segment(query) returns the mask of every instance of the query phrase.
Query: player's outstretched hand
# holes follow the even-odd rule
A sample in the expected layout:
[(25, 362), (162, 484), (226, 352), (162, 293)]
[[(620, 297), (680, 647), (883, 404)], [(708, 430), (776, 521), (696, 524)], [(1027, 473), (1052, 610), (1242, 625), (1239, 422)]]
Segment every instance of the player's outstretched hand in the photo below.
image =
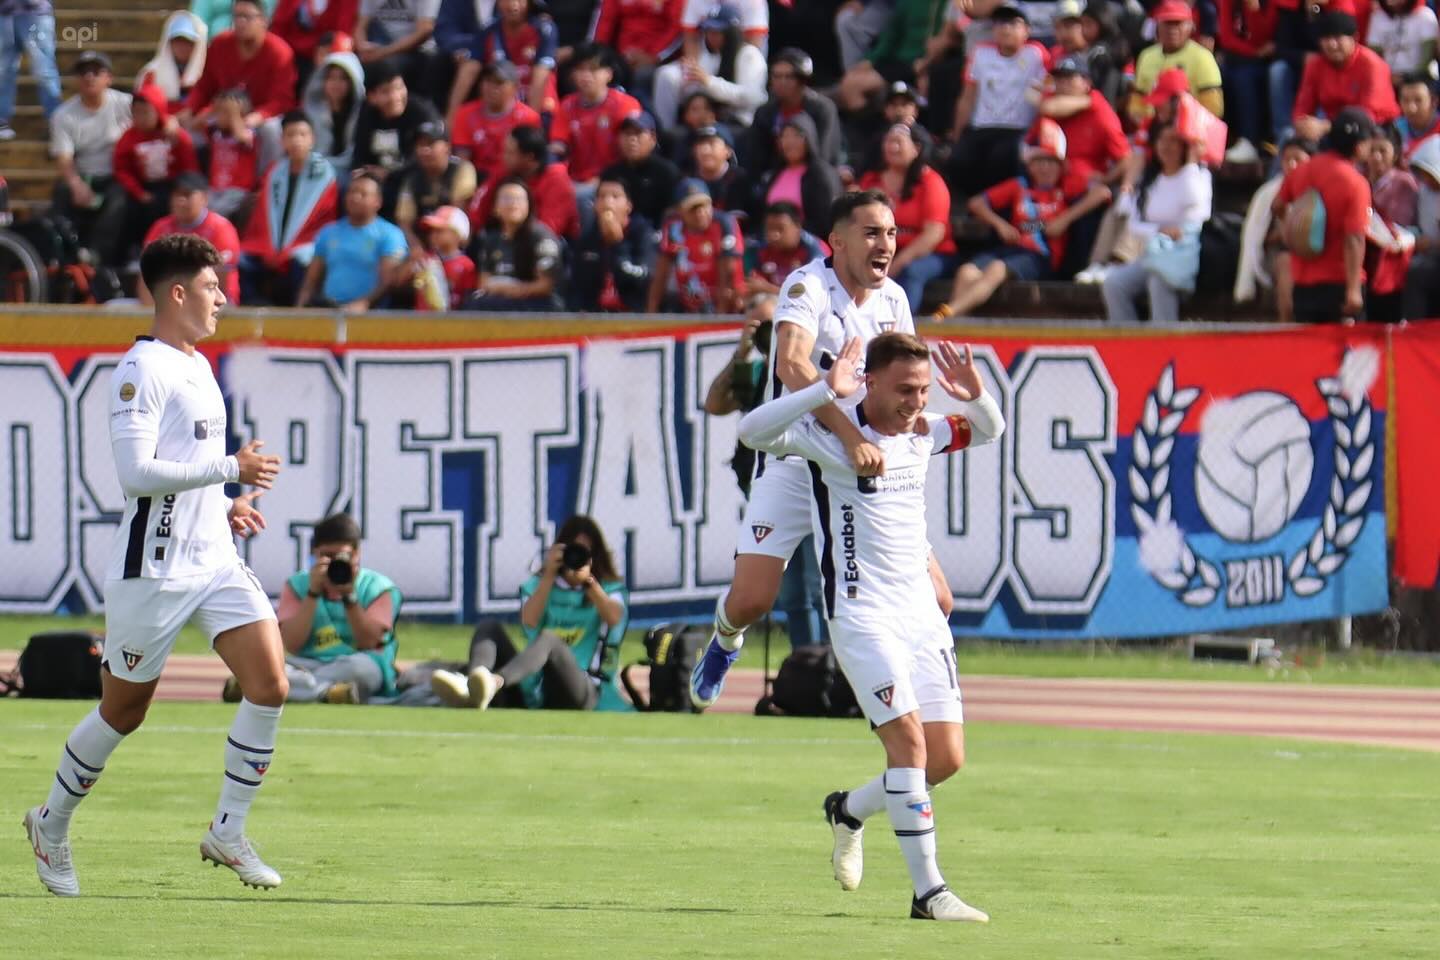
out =
[(280, 468), (280, 460), (278, 456), (264, 455), (258, 452), (265, 442), (258, 440), (253, 440), (243, 446), (236, 456), (240, 471), (239, 482), (245, 485), (258, 487), (262, 489), (271, 489)]
[(857, 370), (862, 355), (861, 340), (857, 337), (847, 341), (832, 366), (827, 376), (827, 384), (840, 400), (850, 397), (860, 389), (862, 382)]
[(956, 399), (966, 402), (977, 400), (985, 390), (978, 369), (974, 364), (972, 350), (968, 343), (963, 346), (963, 355), (952, 342), (941, 341), (935, 356), (935, 361), (939, 371), (938, 382), (944, 391)]
[(246, 538), (266, 528), (266, 522), (263, 516), (253, 505), (254, 499), (260, 495), (256, 492), (242, 495), (233, 500), (228, 516), (232, 531), (241, 537)]

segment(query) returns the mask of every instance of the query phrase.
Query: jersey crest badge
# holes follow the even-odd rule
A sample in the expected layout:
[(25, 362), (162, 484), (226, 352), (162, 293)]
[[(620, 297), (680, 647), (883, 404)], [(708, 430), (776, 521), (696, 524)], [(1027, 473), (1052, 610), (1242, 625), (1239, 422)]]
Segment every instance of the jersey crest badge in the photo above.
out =
[(805, 289), (803, 283), (794, 283), (786, 292), (787, 297), (794, 299), (803, 296)]
[(126, 382), (121, 385), (119, 392), (119, 397), (121, 401), (128, 402), (134, 398), (137, 392), (134, 383)]
[(892, 705), (894, 694), (894, 682), (876, 688), (872, 691), (877, 698), (888, 708)]
[(762, 523), (756, 523), (752, 525), (752, 533), (757, 543), (762, 542), (774, 529), (773, 525)]
[(137, 651), (127, 648), (122, 648), (122, 656), (128, 669), (133, 671), (144, 656), (143, 652)]

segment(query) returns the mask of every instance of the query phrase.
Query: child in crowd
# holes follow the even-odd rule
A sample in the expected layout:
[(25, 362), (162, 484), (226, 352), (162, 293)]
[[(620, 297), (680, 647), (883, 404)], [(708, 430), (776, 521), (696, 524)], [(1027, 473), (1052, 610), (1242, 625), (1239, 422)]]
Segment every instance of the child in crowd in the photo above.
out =
[(242, 231), (253, 204), (254, 195), (259, 185), (258, 150), (255, 133), (244, 121), (251, 108), (249, 97), (242, 89), (231, 89), (218, 94), (213, 102), (213, 110), (205, 129), (209, 147), (209, 208), (230, 220)]
[(458, 310), (466, 297), (477, 288), (477, 271), (473, 260), (463, 252), (470, 236), (469, 217), (455, 206), (442, 206), (420, 220), (419, 225), (431, 252), (423, 258), (415, 283), (417, 291), (416, 308), (422, 311), (437, 311)]
[(815, 259), (829, 255), (828, 247), (801, 226), (802, 213), (797, 206), (788, 202), (778, 202), (766, 207), (764, 218), (764, 243), (757, 252), (756, 263), (746, 280), (745, 292), (747, 296), (761, 293), (778, 294), (781, 284), (792, 271)]

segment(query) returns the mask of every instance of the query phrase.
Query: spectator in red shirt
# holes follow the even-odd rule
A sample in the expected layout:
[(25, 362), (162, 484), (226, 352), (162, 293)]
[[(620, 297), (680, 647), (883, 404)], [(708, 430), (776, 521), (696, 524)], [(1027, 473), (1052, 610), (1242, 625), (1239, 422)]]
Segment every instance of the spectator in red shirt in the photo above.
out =
[(1437, 115), (1437, 100), (1434, 86), (1429, 77), (1423, 74), (1410, 74), (1401, 81), (1399, 99), (1402, 115), (1394, 123), (1401, 136), (1404, 157), (1408, 159), (1421, 144), (1440, 133), (1440, 119)]
[(600, 172), (619, 158), (618, 140), (620, 127), (625, 118), (642, 110), (640, 103), (633, 97), (610, 86), (614, 76), (607, 49), (595, 44), (586, 44), (576, 50), (572, 59), (571, 79), (577, 90), (562, 100), (551, 124), (552, 153), (565, 162), (571, 178), (577, 185), (577, 193), (591, 199)]
[(558, 46), (558, 30), (550, 17), (532, 9), (529, 0), (497, 0), (494, 6), (495, 18), (480, 32), (465, 61), (458, 67), (446, 114), (453, 114), (460, 104), (468, 100), (483, 65), (507, 59), (517, 67), (522, 99), (541, 115), (554, 112), (558, 103), (555, 71)]
[[(231, 305), (240, 305), (240, 290), (238, 268), (240, 245), (236, 228), (228, 219), (207, 207), (208, 183), (204, 175), (197, 172), (185, 172), (177, 178), (170, 197), (170, 213), (156, 221), (146, 233), (142, 247), (167, 234), (195, 234), (212, 243), (221, 254), (223, 265), (218, 272), (227, 299)], [(153, 297), (141, 277), (137, 282), (137, 295), (141, 303), (147, 306), (153, 305)]]
[(1039, 115), (1055, 120), (1065, 137), (1067, 171), (1074, 177), (1100, 180), (1108, 184), (1113, 183), (1122, 175), (1124, 163), (1130, 153), (1130, 147), (1116, 111), (1093, 86), (1086, 64), (1078, 57), (1066, 57), (1057, 62), (1051, 73), (1053, 91), (1040, 102)]
[[(966, 315), (983, 304), (1008, 280), (1037, 281), (1051, 278), (1064, 260), (1067, 232), (1075, 220), (1109, 200), (1107, 187), (1065, 176), (1065, 137), (1053, 121), (1042, 119), (1028, 136), (1022, 155), (1027, 175), (1005, 181), (970, 199), (969, 211), (994, 229), (1003, 244), (996, 250), (983, 253), (961, 267), (955, 277), (950, 300), (935, 311), (935, 319)], [(998, 211), (1008, 210), (1009, 219), (1000, 217)]]
[(126, 224), (123, 247), (138, 246), (151, 225), (169, 210), (172, 185), (179, 174), (199, 170), (193, 143), (188, 132), (178, 128), (167, 129), (168, 107), (164, 91), (156, 85), (146, 85), (137, 90), (132, 103), (132, 124), (115, 145), (113, 164), (114, 178), (126, 191)]
[(234, 28), (215, 37), (208, 49), (204, 72), (191, 90), (180, 116), (181, 123), (191, 127), (206, 117), (211, 108), (214, 97), (223, 90), (240, 88), (245, 91), (252, 104), (252, 110), (245, 120), (252, 129), (259, 128), (265, 119), (281, 115), (295, 106), (297, 76), (293, 53), (283, 39), (268, 30), (265, 10), (258, 0), (234, 0)]
[(1304, 138), (1318, 140), (1330, 129), (1330, 120), (1347, 107), (1359, 108), (1376, 124), (1388, 123), (1400, 115), (1389, 67), (1379, 55), (1356, 42), (1356, 20), (1351, 14), (1330, 11), (1316, 19), (1315, 31), (1319, 37), (1320, 53), (1307, 59), (1293, 111), (1296, 134)]
[[(1274, 56), (1277, 7), (1274, 0), (1218, 0), (1217, 49), (1224, 54), (1220, 61), (1227, 117), (1235, 142), (1226, 156), (1232, 162), (1254, 163), (1260, 159), (1257, 146), (1266, 140), (1263, 105), (1267, 99), (1269, 65)], [(1282, 116), (1277, 119), (1270, 137), (1276, 143), (1281, 142), (1287, 118)]]
[(498, 61), (481, 68), (481, 97), (461, 106), (456, 113), (452, 127), (453, 145), (457, 154), (472, 163), (482, 184), (488, 181), (495, 183), (505, 174), (503, 155), (506, 138), (513, 129), (523, 126), (541, 127), (541, 116), (516, 97), (518, 71), (510, 61)]
[[(689, 177), (678, 187), (676, 203), (678, 214), (666, 223), (662, 231), (660, 251), (652, 279), (647, 306), (648, 312), (657, 313), (668, 304), (680, 312), (717, 314), (740, 312), (742, 286), (744, 241), (737, 223), (729, 214), (714, 209), (709, 192), (703, 181)], [(667, 296), (672, 278), (676, 292)]]
[(245, 123), (244, 117), (249, 111), (249, 100), (242, 90), (223, 91), (214, 99), (210, 121), (205, 128), (208, 144), (210, 192), (209, 208), (242, 229), (251, 209), (258, 182), (258, 147), (255, 134)]
[[(523, 181), (530, 194), (533, 218), (561, 238), (571, 241), (579, 235), (580, 226), (574, 185), (562, 164), (550, 161), (545, 135), (539, 127), (524, 126), (513, 129), (506, 138), (503, 157), (505, 171), (503, 179), (513, 177)], [(482, 185), (469, 207), (472, 228), (476, 234), (482, 233), (492, 213), (498, 181)]]
[(358, 0), (279, 0), (270, 21), (270, 30), (290, 47), (294, 58), (298, 80), (296, 90), (303, 90), (318, 61), (316, 54), (324, 37), (344, 36), (353, 45), (359, 5)]
[(416, 297), (416, 310), (460, 310), (467, 297), (477, 289), (477, 269), (472, 259), (463, 252), (470, 238), (470, 223), (464, 212), (456, 206), (441, 206), (418, 221), (429, 252), (423, 264), (425, 270), (438, 269), (445, 282), (443, 290), (445, 307), (435, 306), (424, 294), (425, 287), (417, 279), (417, 287), (421, 287), (421, 294)]
[(1307, 257), (1295, 250), (1291, 250), (1295, 320), (1304, 323), (1336, 323), (1346, 319), (1364, 319), (1365, 276), (1363, 266), (1371, 200), (1370, 184), (1356, 166), (1365, 163), (1376, 128), (1368, 112), (1359, 107), (1347, 107), (1337, 114), (1318, 155), (1285, 176), (1272, 208), (1277, 219), (1283, 223), (1290, 206), (1315, 191), (1325, 211), (1324, 246), (1317, 256)]
[(859, 190), (879, 190), (890, 198), (897, 230), (896, 253), (889, 267), (890, 276), (904, 289), (913, 311), (918, 313), (926, 284), (954, 267), (956, 250), (951, 227), (951, 194), (943, 178), (930, 165), (931, 140), (920, 126), (896, 124), (885, 135), (882, 146), (885, 166), (864, 175), (857, 186)]
[(636, 89), (648, 88), (650, 76), (656, 67), (678, 49), (680, 42), (680, 24), (685, 4), (684, 0), (601, 0), (589, 40), (615, 50), (630, 68)]
[(829, 255), (829, 247), (802, 227), (800, 209), (790, 202), (779, 202), (766, 207), (764, 218), (764, 243), (756, 253), (756, 265), (747, 278), (745, 292), (747, 297), (759, 294), (779, 294), (781, 284), (790, 273), (807, 263)]

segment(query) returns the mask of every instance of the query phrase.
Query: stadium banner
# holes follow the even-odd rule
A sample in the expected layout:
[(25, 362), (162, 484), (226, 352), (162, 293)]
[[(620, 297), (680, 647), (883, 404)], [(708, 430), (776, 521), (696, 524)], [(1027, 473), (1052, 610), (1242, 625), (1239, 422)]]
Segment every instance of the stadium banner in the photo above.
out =
[[(934, 463), (927, 487), (933, 547), (954, 593), (957, 632), (992, 637), (1153, 637), (1382, 610), (1387, 604), (1385, 494), (1387, 332), (1377, 328), (1165, 331), (993, 326), (934, 328), (929, 334), (967, 339), (1010, 424), (1001, 442)], [(365, 528), (364, 562), (395, 577), (410, 613), (463, 618), (515, 613), (519, 589), (559, 522), (576, 510), (594, 515), (611, 540), (630, 586), (634, 617), (706, 616), (728, 581), (742, 500), (730, 466), (738, 418), (704, 415), (706, 388), (732, 361), (735, 326), (366, 317), (337, 327), (333, 320), (240, 316), (205, 344), (228, 399), (231, 442), (260, 437), (284, 462), (278, 486), (259, 500), (270, 529), (242, 546), (248, 561), (272, 593), (308, 556), (311, 523), (348, 508)], [(0, 328), (0, 474), (13, 480), (0, 486), (0, 611), (99, 609), (107, 552), (124, 503), (107, 446), (108, 386), (118, 359), (147, 319), (90, 316), (85, 327)], [(948, 413), (958, 406), (936, 389), (931, 409)]]
[(1440, 396), (1440, 323), (1410, 324), (1392, 332), (1394, 407), (1405, 414), (1396, 418), (1396, 509), (1405, 522), (1396, 529), (1395, 574), (1404, 585), (1422, 589), (1434, 589), (1440, 569), (1440, 503), (1435, 494), (1435, 478), (1440, 475), (1440, 446), (1437, 442), (1437, 400)]

